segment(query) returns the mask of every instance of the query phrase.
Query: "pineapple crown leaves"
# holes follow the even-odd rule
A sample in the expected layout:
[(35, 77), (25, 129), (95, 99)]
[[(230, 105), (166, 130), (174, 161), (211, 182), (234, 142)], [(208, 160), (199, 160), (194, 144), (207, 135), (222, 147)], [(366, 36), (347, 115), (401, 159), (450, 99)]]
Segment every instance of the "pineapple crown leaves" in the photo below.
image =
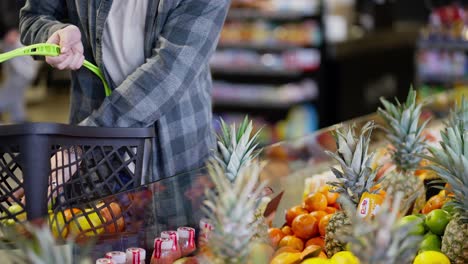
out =
[(218, 151), (214, 157), (226, 172), (226, 176), (232, 181), (237, 177), (242, 168), (249, 165), (251, 161), (257, 157), (260, 151), (256, 149), (258, 145), (258, 140), (261, 129), (259, 130), (252, 136), (253, 126), (252, 121), (249, 122), (248, 116), (245, 118), (236, 132), (236, 124), (229, 126), (221, 119), (221, 133), (218, 137)]
[(212, 223), (214, 228), (210, 235), (208, 246), (217, 257), (227, 261), (226, 263), (233, 263), (235, 259), (240, 260), (240, 264), (246, 258), (249, 253), (255, 235), (261, 219), (255, 220), (254, 215), (261, 202), (261, 199), (255, 199), (261, 195), (266, 183), (259, 183), (260, 173), (264, 165), (257, 162), (251, 163), (248, 167), (244, 167), (232, 183), (226, 176), (224, 169), (217, 161), (211, 160), (208, 163), (208, 172), (215, 185), (215, 190), (207, 190), (207, 199), (204, 203), (203, 211), (207, 219)]
[(403, 105), (396, 99), (395, 105), (383, 98), (380, 99), (383, 105), (383, 109), (379, 107), (378, 112), (379, 116), (384, 120), (386, 126), (382, 128), (387, 134), (387, 138), (395, 148), (392, 151), (392, 156), (395, 163), (401, 171), (406, 172), (414, 170), (418, 167), (421, 159), (420, 157), (416, 155), (424, 152), (426, 148), (425, 140), (422, 134), (430, 119), (427, 120), (420, 125), (419, 126), (419, 121), (422, 110), (422, 104), (416, 104), (416, 92), (411, 88), (407, 97), (406, 101)]
[(456, 103), (455, 104), (454, 108), (450, 111), (449, 117), (446, 123), (447, 128), (448, 127), (456, 127), (461, 124), (464, 128), (465, 130), (468, 129), (468, 104), (465, 97), (463, 96), (460, 104)]
[(468, 140), (468, 130), (465, 131), (461, 122), (459, 122), (458, 126), (445, 128), (445, 130), (441, 132), (442, 140), (440, 143), (441, 148), (430, 147), (429, 150), (430, 155), (423, 155), (422, 157), (432, 162), (428, 167), (430, 169), (437, 173), (440, 177), (450, 185), (455, 196), (453, 203), (455, 207), (461, 214), (462, 219), (466, 224), (468, 221)]
[(369, 155), (368, 150), (370, 142), (370, 137), (374, 126), (373, 122), (368, 122), (362, 129), (359, 137), (355, 136), (354, 125), (346, 130), (343, 128), (338, 130), (333, 133), (336, 141), (337, 147), (336, 153), (326, 151), (327, 154), (339, 163), (341, 170), (332, 167), (331, 169), (338, 181), (327, 183), (332, 186), (336, 187), (334, 191), (347, 196), (355, 204), (354, 208), (358, 203), (360, 198), (364, 192), (376, 193), (378, 190), (371, 191), (372, 187), (377, 184), (375, 181), (377, 171), (372, 169), (373, 153)]
[(65, 245), (58, 245), (50, 229), (49, 225), (45, 224), (40, 226), (36, 226), (31, 224), (25, 224), (21, 226), (22, 230), (14, 227), (5, 227), (1, 229), (4, 240), (0, 240), (0, 249), (4, 249), (4, 255), (17, 264), (26, 263), (44, 264), (67, 263), (92, 263), (88, 256), (94, 241), (90, 241), (82, 245), (80, 244), (78, 255), (76, 250), (72, 249), (77, 246), (73, 239), (68, 239)]
[[(350, 242), (350, 250), (359, 258), (362, 263), (372, 264), (383, 263), (387, 264), (400, 263), (411, 263), (419, 247), (419, 245), (423, 237), (409, 234), (414, 227), (414, 223), (402, 225), (398, 223), (401, 212), (400, 208), (403, 197), (403, 192), (397, 192), (394, 197), (388, 195), (379, 210), (373, 218), (369, 220), (362, 219), (356, 212), (350, 216), (351, 220), (351, 230), (343, 231), (345, 241)], [(351, 201), (347, 201), (343, 203), (351, 203)]]

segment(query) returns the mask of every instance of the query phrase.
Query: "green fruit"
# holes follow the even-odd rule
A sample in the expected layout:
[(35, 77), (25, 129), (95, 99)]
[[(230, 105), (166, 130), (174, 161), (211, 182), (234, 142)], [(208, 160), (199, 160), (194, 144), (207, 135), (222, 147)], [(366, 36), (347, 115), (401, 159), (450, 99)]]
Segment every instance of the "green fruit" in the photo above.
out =
[(421, 214), (416, 214), (416, 216), (420, 218), (424, 221), (426, 219), (426, 215), (424, 214), (419, 213)]
[(441, 209), (437, 209), (432, 211), (427, 215), (425, 222), (426, 226), (428, 227), (431, 232), (439, 236), (444, 234), (445, 229), (447, 225), (451, 219), (451, 217), (449, 213)]
[(455, 205), (453, 204), (447, 203), (443, 205), (441, 209), (447, 212), (452, 216), (455, 214), (456, 210)]
[(439, 251), (440, 253), (441, 245), (441, 241), (440, 237), (434, 234), (429, 234), (431, 235), (426, 235), (420, 245), (420, 252), (429, 251)]
[(423, 238), (425, 238), (429, 236), (434, 235), (431, 231), (428, 231), (424, 236)]
[(410, 225), (414, 225), (412, 229), (409, 233), (409, 234), (414, 235), (424, 235), (426, 231), (423, 219), (415, 215), (404, 216), (399, 222), (400, 227), (401, 226)]

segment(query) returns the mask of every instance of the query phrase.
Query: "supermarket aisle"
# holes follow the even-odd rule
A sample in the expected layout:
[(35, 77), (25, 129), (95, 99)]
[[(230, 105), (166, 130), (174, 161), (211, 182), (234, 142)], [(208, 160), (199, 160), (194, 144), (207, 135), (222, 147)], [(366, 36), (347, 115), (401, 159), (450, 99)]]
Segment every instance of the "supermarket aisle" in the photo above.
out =
[(45, 96), (45, 98), (39, 102), (29, 103), (27, 107), (27, 117), (29, 121), (36, 122), (50, 122), (67, 123), (69, 114), (69, 97), (68, 93), (59, 93), (61, 94), (54, 93), (50, 93)]

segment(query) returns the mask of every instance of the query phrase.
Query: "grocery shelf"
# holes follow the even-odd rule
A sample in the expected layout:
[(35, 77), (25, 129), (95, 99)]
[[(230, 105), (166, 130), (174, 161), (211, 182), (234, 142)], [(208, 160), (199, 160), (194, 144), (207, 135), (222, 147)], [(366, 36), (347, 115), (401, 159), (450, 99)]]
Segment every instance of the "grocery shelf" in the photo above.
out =
[(247, 101), (238, 99), (213, 98), (213, 103), (215, 107), (220, 106), (226, 107), (230, 107), (259, 108), (276, 108), (274, 109), (281, 108), (288, 109), (296, 105), (306, 103), (317, 99), (317, 95), (305, 97), (300, 100), (283, 101), (279, 100), (276, 101), (266, 100)]
[(277, 20), (286, 21), (294, 21), (302, 19), (311, 18), (317, 18), (320, 14), (317, 12), (309, 12), (287, 11), (264, 11), (252, 9), (244, 8), (244, 9), (241, 8), (237, 9), (233, 9), (229, 11), (227, 19), (236, 20), (259, 19)]
[(293, 78), (300, 77), (305, 71), (297, 69), (275, 69), (264, 67), (260, 67), (252, 68), (254, 67), (238, 68), (226, 68), (212, 67), (211, 70), (213, 75), (236, 76), (253, 76), (274, 77), (278, 77)]
[(421, 83), (429, 83), (448, 84), (452, 84), (459, 83), (468, 84), (468, 76), (463, 76), (454, 77), (456, 76), (437, 75), (433, 75), (429, 76), (420, 76), (419, 79)]
[(468, 51), (468, 41), (455, 41), (429, 40), (422, 40), (418, 42), (418, 47), (421, 49), (438, 49), (445, 50), (464, 51)]
[(219, 43), (218, 46), (219, 49), (243, 49), (263, 51), (269, 51), (276, 52), (287, 51), (292, 49), (305, 48), (316, 48), (318, 49), (319, 44), (303, 44), (281, 43), (276, 43), (272, 44), (264, 43), (253, 43), (246, 42), (242, 43)]

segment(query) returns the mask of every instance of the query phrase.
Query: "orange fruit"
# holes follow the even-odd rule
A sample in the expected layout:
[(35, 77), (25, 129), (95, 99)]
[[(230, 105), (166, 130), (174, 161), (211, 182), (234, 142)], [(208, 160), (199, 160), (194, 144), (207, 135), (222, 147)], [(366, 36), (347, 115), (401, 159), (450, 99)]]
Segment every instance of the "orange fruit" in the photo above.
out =
[(307, 247), (311, 245), (315, 245), (319, 246), (323, 248), (325, 247), (325, 242), (323, 238), (321, 237), (315, 237), (310, 239), (306, 242), (305, 247)]
[(324, 185), (320, 187), (319, 192), (324, 193), (324, 194), (328, 192), (329, 192), (330, 188), (330, 186), (328, 185)]
[(322, 193), (315, 193), (307, 196), (304, 202), (304, 208), (310, 212), (324, 210), (327, 206), (327, 197)]
[(441, 195), (435, 195), (428, 200), (422, 210), (423, 215), (424, 214), (427, 214), (436, 209), (441, 209), (445, 202), (445, 197)]
[(330, 214), (325, 216), (320, 220), (319, 225), (319, 232), (321, 236), (325, 236), (326, 232), (326, 228), (332, 216), (332, 214)]
[(335, 204), (339, 196), (339, 194), (337, 193), (331, 192), (327, 192), (326, 195), (328, 205)]
[(282, 227), (281, 231), (285, 234), (283, 235), (293, 235), (293, 231), (292, 231), (291, 227), (286, 225), (287, 226)]
[(284, 247), (286, 246), (291, 247), (300, 251), (302, 251), (304, 248), (304, 244), (302, 240), (301, 239), (294, 236), (292, 236), (288, 235), (288, 236), (283, 237), (279, 243), (279, 247)]
[(310, 215), (314, 216), (319, 222), (321, 218), (328, 214), (327, 212), (323, 211), (313, 211), (315, 212), (311, 212)]
[(295, 218), (292, 224), (292, 229), (295, 235), (299, 238), (304, 239), (308, 239), (312, 237), (317, 234), (318, 230), (318, 220), (313, 216), (309, 214), (302, 214), (304, 215), (300, 215)]
[(328, 259), (328, 257), (324, 251), (321, 251), (318, 257), (318, 258), (327, 259)]
[(290, 246), (283, 246), (285, 247), (277, 248), (279, 249), (275, 252), (273, 256), (276, 256), (280, 254), (285, 252), (296, 253), (300, 253), (300, 251), (295, 248), (294, 248)]
[(299, 215), (304, 214), (308, 214), (309, 212), (300, 206), (296, 206), (292, 207), (288, 210), (287, 210), (285, 218), (286, 218), (287, 225), (291, 225), (294, 219)]
[[(311, 245), (307, 247), (302, 251), (302, 253), (301, 258), (304, 259), (306, 257), (315, 257), (319, 255), (322, 250), (323, 249), (319, 246), (315, 245)], [(310, 254), (314, 254), (312, 253), (316, 253), (315, 255), (309, 256)]]
[(338, 211), (338, 209), (334, 207), (326, 207), (324, 211), (328, 213), (329, 214), (333, 214)]
[(278, 245), (280, 241), (285, 235), (282, 231), (281, 229), (277, 228), (269, 228), (268, 231), (269, 236), (272, 246), (276, 248)]

